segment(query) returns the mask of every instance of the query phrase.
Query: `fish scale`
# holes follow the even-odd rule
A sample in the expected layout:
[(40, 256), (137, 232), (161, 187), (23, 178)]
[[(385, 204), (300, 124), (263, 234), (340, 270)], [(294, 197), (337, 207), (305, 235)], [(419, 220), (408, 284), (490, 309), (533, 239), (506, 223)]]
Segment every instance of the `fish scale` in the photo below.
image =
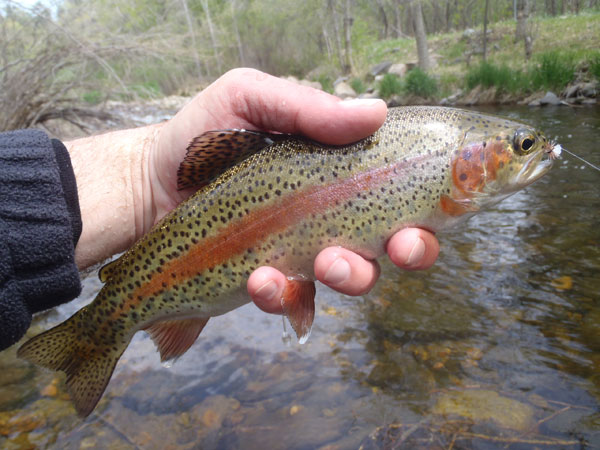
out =
[(289, 277), (282, 304), (300, 339), (307, 338), (314, 315), (314, 259), (324, 247), (340, 245), (371, 259), (383, 255), (387, 240), (400, 229), (416, 225), (436, 232), (458, 223), (534, 181), (551, 167), (549, 160), (541, 158), (552, 151), (552, 146), (540, 133), (522, 124), (473, 112), (437, 107), (392, 108), (383, 126), (372, 136), (351, 145), (336, 147), (322, 145), (303, 138), (237, 130), (208, 133), (193, 140), (179, 172), (179, 187), (205, 186), (168, 214), (119, 259), (102, 269), (100, 275), (105, 284), (93, 302), (60, 325), (28, 341), (19, 351), (19, 355), (46, 367), (67, 372), (67, 382), (78, 413), (88, 415), (101, 396), (119, 358), (135, 332), (143, 328), (151, 335), (165, 360), (182, 355), (196, 339), (209, 317), (219, 316), (249, 301), (245, 285), (252, 271), (264, 265), (275, 267)]

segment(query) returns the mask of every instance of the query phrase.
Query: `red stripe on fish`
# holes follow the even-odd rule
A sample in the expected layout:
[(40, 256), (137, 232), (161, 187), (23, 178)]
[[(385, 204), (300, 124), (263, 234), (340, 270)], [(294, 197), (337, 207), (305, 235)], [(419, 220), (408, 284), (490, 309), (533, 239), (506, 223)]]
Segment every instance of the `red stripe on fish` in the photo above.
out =
[(295, 191), (285, 196), (275, 205), (257, 208), (242, 218), (231, 222), (218, 231), (216, 235), (208, 237), (195, 244), (183, 255), (165, 264), (160, 272), (155, 272), (148, 281), (133, 291), (132, 296), (118, 307), (111, 316), (116, 317), (136, 306), (145, 298), (156, 295), (203, 272), (226, 262), (234, 256), (242, 254), (275, 233), (281, 232), (312, 214), (322, 213), (339, 203), (347, 200), (367, 189), (387, 183), (392, 176), (400, 176), (400, 170), (419, 159), (414, 158), (409, 161), (401, 161), (395, 164), (361, 173), (329, 185), (309, 187), (301, 191)]

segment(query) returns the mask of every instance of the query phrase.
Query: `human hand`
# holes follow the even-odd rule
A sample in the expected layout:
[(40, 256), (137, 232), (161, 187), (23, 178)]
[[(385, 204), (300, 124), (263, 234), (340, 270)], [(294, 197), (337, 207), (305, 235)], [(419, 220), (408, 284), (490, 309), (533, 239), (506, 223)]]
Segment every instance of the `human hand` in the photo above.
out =
[[(185, 154), (186, 147), (192, 138), (207, 130), (239, 128), (301, 134), (320, 142), (339, 145), (354, 142), (375, 132), (385, 119), (387, 109), (383, 101), (356, 101), (344, 102), (324, 92), (305, 87), (250, 69), (237, 69), (229, 72), (199, 94), (160, 130), (160, 134), (149, 160), (149, 170), (152, 195), (147, 197), (153, 203), (144, 209), (146, 214), (154, 213), (143, 222), (152, 224), (173, 208), (190, 193), (177, 191), (177, 169)], [(343, 248), (329, 247), (320, 252), (315, 261), (314, 270), (318, 280), (336, 290), (349, 295), (360, 295), (369, 291), (375, 283), (380, 273), (379, 264)], [(439, 251), (439, 245), (433, 234), (421, 229), (412, 228), (400, 231), (388, 242), (387, 252), (394, 264), (408, 270), (425, 269), (434, 263)], [(274, 268), (260, 267), (248, 279), (248, 291), (257, 305), (266, 312), (281, 313), (281, 299), (286, 282), (286, 276)]]

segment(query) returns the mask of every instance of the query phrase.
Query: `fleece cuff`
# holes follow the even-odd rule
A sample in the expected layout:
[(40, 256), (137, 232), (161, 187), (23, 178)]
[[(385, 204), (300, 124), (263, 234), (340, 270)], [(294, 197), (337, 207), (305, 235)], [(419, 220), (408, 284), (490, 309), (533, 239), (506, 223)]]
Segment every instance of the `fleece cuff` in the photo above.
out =
[(31, 314), (53, 307), (77, 297), (81, 290), (81, 283), (74, 257), (74, 249), (81, 232), (81, 222), (75, 178), (68, 153), (61, 141), (51, 140), (41, 130), (20, 130), (0, 134), (0, 350), (12, 345), (25, 333), (31, 322)]

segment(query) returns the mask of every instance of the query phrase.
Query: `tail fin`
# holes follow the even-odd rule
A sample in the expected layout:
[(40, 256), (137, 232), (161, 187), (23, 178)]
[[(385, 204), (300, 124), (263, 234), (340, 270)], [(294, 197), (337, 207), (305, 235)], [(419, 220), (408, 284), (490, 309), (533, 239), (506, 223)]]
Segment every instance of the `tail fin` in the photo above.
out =
[(76, 410), (81, 417), (86, 417), (92, 412), (102, 395), (110, 379), (117, 362), (127, 345), (106, 345), (101, 347), (81, 337), (77, 325), (77, 314), (65, 322), (27, 341), (18, 351), (18, 356), (38, 365), (57, 371), (64, 371), (67, 376), (67, 386)]

